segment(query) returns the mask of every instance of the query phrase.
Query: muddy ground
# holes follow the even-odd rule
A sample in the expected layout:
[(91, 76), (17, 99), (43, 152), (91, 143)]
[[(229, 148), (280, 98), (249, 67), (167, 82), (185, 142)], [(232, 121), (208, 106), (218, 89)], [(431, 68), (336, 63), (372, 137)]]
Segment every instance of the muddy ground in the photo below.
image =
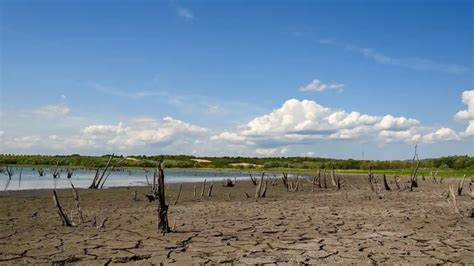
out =
[[(335, 188), (311, 190), (310, 181), (302, 181), (303, 191), (286, 192), (280, 179), (277, 186), (269, 186), (266, 198), (247, 198), (245, 192), (253, 197), (256, 188), (249, 182), (237, 182), (236, 187), (226, 188), (219, 183), (214, 183), (212, 198), (200, 197), (201, 184), (185, 184), (179, 201), (174, 205), (179, 185), (172, 185), (167, 188), (170, 206), (169, 221), (175, 232), (163, 235), (157, 231), (156, 203), (150, 203), (144, 195), (150, 190), (146, 187), (117, 188), (100, 190), (79, 190), (79, 195), (85, 218), (84, 222), (74, 227), (62, 226), (53, 203), (51, 190), (0, 192), (0, 264), (14, 264), (64, 262), (84, 264), (134, 263), (138, 264), (239, 263), (245, 264), (266, 263), (398, 263), (474, 263), (474, 218), (468, 217), (474, 204), (469, 196), (467, 184), (463, 195), (456, 198), (461, 214), (456, 214), (442, 194), (447, 191), (450, 183), (457, 184), (457, 180), (444, 180), (442, 184), (434, 184), (428, 180), (419, 182), (420, 186), (413, 191), (395, 189), (395, 184), (391, 182), (392, 191), (385, 191), (380, 184), (381, 199), (371, 190), (366, 177), (343, 177), (345, 183), (340, 191)], [(72, 191), (66, 189), (58, 191), (59, 198), (65, 210), (78, 223)], [(94, 215), (98, 225), (107, 217), (104, 228), (99, 229), (93, 225)], [(139, 201), (132, 200), (136, 189)], [(197, 197), (193, 196), (193, 186), (197, 187)], [(401, 187), (408, 185), (404, 179)]]

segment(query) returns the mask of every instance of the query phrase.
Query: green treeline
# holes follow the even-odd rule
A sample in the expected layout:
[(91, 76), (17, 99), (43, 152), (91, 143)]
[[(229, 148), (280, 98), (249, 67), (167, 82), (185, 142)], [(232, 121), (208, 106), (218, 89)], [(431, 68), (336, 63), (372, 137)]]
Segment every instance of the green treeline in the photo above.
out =
[[(151, 156), (140, 155), (136, 156), (128, 156), (127, 159), (123, 160), (120, 166), (125, 167), (154, 167), (157, 160), (164, 161), (167, 168), (252, 168), (275, 169), (281, 168), (304, 169), (324, 169), (330, 168), (333, 164), (336, 169), (357, 169), (366, 170), (370, 166), (375, 170), (400, 169), (408, 169), (412, 167), (412, 162), (409, 160), (404, 161), (396, 160), (391, 161), (340, 159), (334, 159), (310, 157), (273, 157), (269, 158), (229, 157), (198, 157), (183, 155), (163, 155)], [(110, 155), (96, 156), (84, 156), (76, 154), (70, 155), (22, 155), (0, 154), (0, 166), (7, 165), (56, 165), (74, 167), (89, 167), (93, 168), (98, 166), (105, 165)], [(420, 168), (463, 169), (467, 169), (474, 170), (474, 157), (466, 156), (450, 156), (432, 159), (425, 159), (420, 162)], [(118, 156), (114, 158), (114, 163), (122, 160), (124, 156)]]

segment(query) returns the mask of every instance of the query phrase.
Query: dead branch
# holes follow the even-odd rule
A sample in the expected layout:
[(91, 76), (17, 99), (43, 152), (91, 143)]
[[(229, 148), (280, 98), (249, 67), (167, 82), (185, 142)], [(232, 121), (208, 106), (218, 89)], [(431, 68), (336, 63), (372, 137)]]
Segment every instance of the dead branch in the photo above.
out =
[(134, 190), (133, 197), (133, 201), (138, 201), (138, 195), (137, 190)]
[(333, 164), (332, 163), (331, 178), (331, 182), (333, 187), (336, 187), (337, 186), (335, 178), (335, 168)]
[(105, 226), (105, 224), (108, 219), (108, 217), (105, 217), (97, 228), (99, 229), (103, 229)]
[(465, 174), (460, 182), (459, 180), (458, 189), (458, 196), (461, 196), (464, 184), (464, 181), (466, 177), (466, 176)]
[(212, 179), (211, 181), (211, 184), (208, 191), (207, 196), (208, 197), (212, 197), (213, 183)]
[(68, 168), (66, 169), (67, 173), (67, 178), (69, 179), (73, 176), (74, 170), (75, 169), (70, 169)]
[(266, 197), (267, 188), (268, 184), (268, 179), (269, 178), (265, 179), (264, 187), (263, 187), (261, 195), (262, 199), (264, 197)]
[(54, 179), (59, 178), (60, 176), (59, 166), (59, 162), (56, 163), (56, 168), (52, 169), (52, 175)]
[(282, 180), (283, 184), (287, 191), (289, 191), (288, 175), (287, 173), (283, 172), (282, 175), (283, 173)]
[(262, 173), (261, 177), (256, 188), (255, 197), (256, 198), (264, 197), (265, 196), (264, 194), (266, 191), (266, 182), (264, 185), (264, 179), (265, 173)]
[(387, 179), (385, 174), (383, 174), (383, 179), (384, 187), (386, 191), (391, 191), (391, 189), (388, 184)]
[(39, 175), (40, 176), (44, 176), (44, 174), (45, 174), (43, 169), (42, 168), (38, 168), (40, 169), (37, 169), (37, 171)]
[[(414, 156), (412, 161), (413, 169), (410, 178), (410, 191), (413, 191), (413, 187), (414, 188), (418, 187), (417, 176), (417, 174), (420, 164), (419, 158), (417, 152), (417, 143), (415, 146)], [(416, 161), (416, 167), (415, 164), (415, 159)]]
[(399, 176), (394, 176), (394, 181), (398, 190), (400, 190), (400, 186), (399, 181), (401, 180), (397, 177)]
[(77, 190), (74, 186), (72, 182), (70, 182), (73, 192), (74, 199), (75, 201), (76, 208), (78, 215), (80, 224), (81, 223), (83, 223), (83, 214), (81, 209), (80, 204), (79, 198)]
[(53, 197), (54, 203), (58, 210), (58, 214), (61, 220), (63, 225), (68, 226), (75, 226), (70, 220), (64, 212), (61, 206), (55, 190), (53, 190)]
[(454, 191), (453, 185), (451, 185), (449, 186), (450, 198), (452, 198), (452, 202), (449, 201), (449, 197), (447, 200), (448, 202), (452, 207), (455, 213), (458, 214), (460, 213), (457, 205), (456, 198)]
[(257, 185), (257, 181), (255, 177), (253, 177), (252, 173), (249, 172), (250, 177), (251, 181), (253, 184), (254, 185), (256, 186)]
[(108, 168), (109, 168), (111, 162), (114, 156), (114, 154), (112, 154), (109, 158), (104, 170), (103, 171), (101, 175), (100, 172), (100, 167), (97, 168), (95, 176), (90, 186), (89, 185), (89, 189), (97, 189), (100, 187), (100, 183), (101, 181), (104, 177)]
[[(127, 159), (127, 157), (123, 157), (125, 158), (121, 158), (123, 159), (121, 160), (116, 164), (112, 165), (111, 169), (109, 171), (102, 182), (100, 186), (100, 189), (102, 189), (105, 184), (106, 181), (110, 175), (114, 170), (116, 166), (120, 165), (123, 161)], [(129, 170), (129, 175), (131, 175), (131, 170)], [(106, 171), (105, 169), (104, 171)], [(99, 183), (100, 185), (100, 182)]]
[(338, 174), (336, 181), (337, 188), (339, 191), (342, 187), (342, 186), (345, 182), (346, 181), (342, 181), (340, 176)]
[(206, 184), (206, 179), (204, 179), (204, 180), (201, 192), (201, 197), (205, 197), (204, 196)]
[(373, 177), (371, 166), (369, 166), (368, 181), (370, 185), (371, 190), (375, 192), (375, 188), (373, 183), (374, 179), (374, 175)]
[(179, 191), (176, 199), (174, 203), (174, 205), (177, 205), (179, 199), (181, 194), (182, 188), (182, 184), (180, 184)]
[(324, 178), (323, 183), (325, 189), (329, 188), (328, 187), (327, 184), (327, 180), (326, 171), (325, 169), (323, 173)]
[(20, 168), (19, 178), (19, 182), (18, 186), (20, 189), (21, 185), (21, 181), (23, 168)]

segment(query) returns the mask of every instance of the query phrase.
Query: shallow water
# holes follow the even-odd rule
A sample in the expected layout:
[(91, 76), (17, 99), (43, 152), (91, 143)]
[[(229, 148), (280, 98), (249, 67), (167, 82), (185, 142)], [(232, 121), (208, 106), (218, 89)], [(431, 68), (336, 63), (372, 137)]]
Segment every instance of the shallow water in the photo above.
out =
[[(59, 178), (53, 178), (51, 169), (45, 169), (45, 176), (39, 176), (38, 172), (31, 167), (23, 168), (20, 179), (20, 168), (13, 168), (13, 175), (10, 182), (7, 173), (0, 174), (0, 189), (5, 190), (45, 189), (58, 188), (71, 188), (70, 181), (75, 187), (82, 188), (89, 188), (95, 174), (95, 170), (81, 169), (77, 169), (69, 180), (67, 177), (67, 173), (65, 169), (61, 169), (61, 174)], [(203, 182), (205, 178), (208, 181), (220, 182), (225, 178), (241, 180), (249, 179), (249, 172), (239, 171), (202, 170), (190, 169), (165, 169), (165, 183)], [(141, 169), (128, 169), (124, 171), (113, 171), (108, 178), (104, 186), (105, 187), (132, 186), (140, 186), (147, 185), (147, 177), (150, 183), (153, 179), (153, 171)]]

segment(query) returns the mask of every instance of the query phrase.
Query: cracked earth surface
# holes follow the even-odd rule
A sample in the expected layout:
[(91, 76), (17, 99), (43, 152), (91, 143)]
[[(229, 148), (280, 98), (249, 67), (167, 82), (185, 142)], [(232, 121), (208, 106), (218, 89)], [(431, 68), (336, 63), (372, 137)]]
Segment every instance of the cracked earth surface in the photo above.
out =
[[(163, 235), (157, 232), (156, 203), (149, 203), (144, 194), (148, 192), (149, 188), (116, 188), (100, 190), (78, 190), (84, 215), (84, 222), (74, 227), (62, 226), (53, 203), (51, 190), (0, 192), (0, 264), (42, 264), (61, 263), (90, 264), (114, 264), (125, 263), (144, 264), (175, 263), (180, 264), (231, 263), (251, 264), (278, 263), (286, 264), (305, 263), (355, 263), (359, 264), (388, 263), (392, 264), (409, 263), (423, 264), (432, 263), (474, 263), (474, 219), (467, 216), (474, 204), (467, 194), (456, 198), (462, 214), (456, 215), (442, 194), (454, 180), (446, 180), (441, 184), (433, 184), (429, 181), (420, 181), (420, 187), (413, 192), (405, 190), (382, 191), (383, 196), (380, 200), (370, 189), (366, 177), (343, 177), (346, 182), (342, 190), (317, 188), (312, 194), (309, 182), (303, 181), (303, 191), (285, 192), (280, 180), (277, 186), (268, 186), (267, 198), (246, 198), (245, 194), (254, 195), (255, 188), (250, 182), (238, 182), (236, 187), (226, 188), (214, 182), (213, 197), (200, 198), (201, 184), (196, 184), (198, 197), (193, 196), (193, 184), (185, 184), (178, 205), (173, 204), (178, 188), (177, 184), (167, 187), (170, 226), (174, 227), (174, 233)], [(59, 198), (63, 207), (77, 224), (78, 220), (71, 189), (58, 190)], [(106, 216), (107, 220), (103, 229), (92, 226), (95, 215), (99, 224)], [(133, 191), (138, 191), (139, 201), (133, 201)]]

